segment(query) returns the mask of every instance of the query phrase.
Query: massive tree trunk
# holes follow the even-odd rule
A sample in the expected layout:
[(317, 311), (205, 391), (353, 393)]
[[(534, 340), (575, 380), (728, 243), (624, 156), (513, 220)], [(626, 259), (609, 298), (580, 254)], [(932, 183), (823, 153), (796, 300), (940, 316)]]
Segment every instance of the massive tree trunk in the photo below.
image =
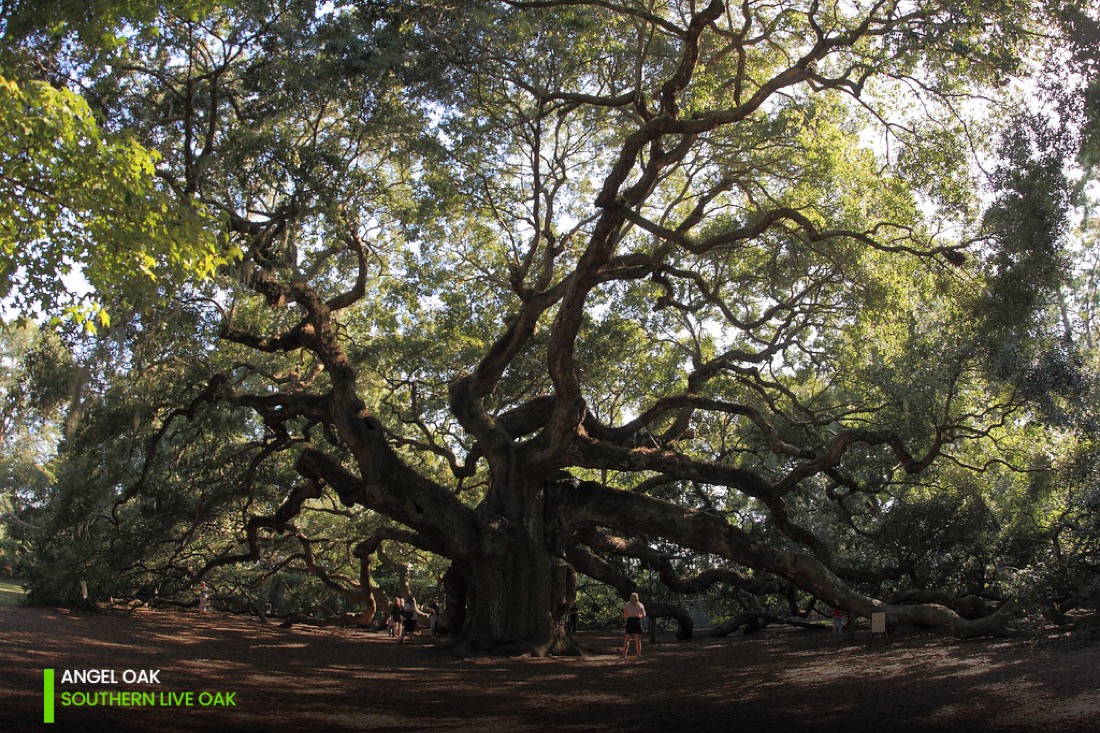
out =
[(562, 551), (547, 532), (545, 482), (528, 471), (507, 470), (503, 479), (495, 480), (489, 496), (478, 510), (480, 540), (474, 553), (455, 564), (466, 578), (465, 621), (459, 635), (460, 648), (471, 651), (523, 651), (539, 655), (564, 653), (573, 647), (564, 632), (564, 616), (576, 596), (575, 572), (561, 557)]
[(554, 602), (556, 575), (554, 561), (545, 548), (541, 548), (522, 534), (510, 531), (491, 530), (485, 541), (485, 552), (464, 565), (470, 569), (467, 587), (465, 622), (458, 636), (461, 649), (471, 651), (529, 651), (537, 655), (560, 652), (564, 649), (561, 622), (560, 602)]

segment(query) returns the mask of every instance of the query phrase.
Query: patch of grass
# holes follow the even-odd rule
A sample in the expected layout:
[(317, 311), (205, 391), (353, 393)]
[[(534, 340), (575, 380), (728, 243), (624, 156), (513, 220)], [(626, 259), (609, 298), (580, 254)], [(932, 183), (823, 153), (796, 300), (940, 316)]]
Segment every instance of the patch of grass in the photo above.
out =
[(25, 595), (21, 586), (18, 582), (14, 581), (0, 579), (0, 606), (8, 606), (17, 605), (25, 599)]

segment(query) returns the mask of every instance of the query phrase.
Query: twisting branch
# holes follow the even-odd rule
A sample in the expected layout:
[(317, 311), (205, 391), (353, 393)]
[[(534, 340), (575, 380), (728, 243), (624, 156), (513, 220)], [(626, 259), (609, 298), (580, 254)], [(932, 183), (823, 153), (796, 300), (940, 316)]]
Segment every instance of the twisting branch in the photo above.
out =
[(567, 525), (558, 530), (586, 536), (595, 528), (603, 527), (621, 531), (628, 528), (632, 534), (659, 536), (687, 548), (716, 555), (748, 567), (771, 573), (833, 606), (869, 617), (874, 612), (886, 612), (889, 622), (927, 624), (949, 628), (959, 637), (1007, 634), (1007, 606), (1001, 608), (995, 615), (969, 621), (943, 606), (893, 606), (852, 590), (826, 566), (812, 557), (797, 552), (778, 550), (755, 540), (720, 516), (695, 511), (629, 492), (615, 491), (590, 482), (556, 481), (546, 487), (558, 514)]
[(694, 594), (704, 592), (716, 584), (724, 584), (755, 595), (783, 595), (786, 587), (773, 578), (754, 578), (735, 568), (723, 567), (705, 569), (688, 578), (677, 573), (669, 556), (657, 551), (645, 544), (614, 535), (607, 531), (596, 530), (584, 538), (589, 547), (604, 555), (615, 555), (637, 559), (647, 568), (656, 572), (666, 587), (679, 594)]

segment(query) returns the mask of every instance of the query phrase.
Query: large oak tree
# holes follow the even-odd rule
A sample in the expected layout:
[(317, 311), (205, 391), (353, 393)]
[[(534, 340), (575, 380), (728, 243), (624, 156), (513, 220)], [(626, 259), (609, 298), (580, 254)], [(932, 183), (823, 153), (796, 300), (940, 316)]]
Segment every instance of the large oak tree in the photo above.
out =
[[(251, 497), (266, 462), (292, 465), (297, 477), (273, 512), (246, 504), (236, 540), (206, 560), (206, 568), (258, 557), (272, 533), (297, 534), (301, 512), (327, 496), (386, 518), (386, 527), (369, 537), (348, 521), (364, 571), (348, 588), (369, 605), (369, 564), (382, 537), (390, 537), (448, 560), (447, 591), (461, 643), (474, 650), (516, 645), (545, 653), (567, 647), (561, 620), (574, 599), (577, 572), (632, 591), (626, 567), (647, 568), (679, 592), (725, 583), (749, 593), (811, 597), (858, 614), (947, 627), (962, 635), (998, 632), (1007, 617), (951, 588), (929, 588), (939, 535), (930, 506), (958, 515), (969, 491), (1024, 455), (1027, 438), (1010, 370), (991, 368), (1007, 339), (1017, 338), (1058, 278), (1059, 178), (1025, 143), (997, 192), (979, 197), (976, 183), (1019, 91), (1010, 82), (1024, 71), (1055, 17), (1033, 2), (755, 2), (514, 0), (461, 3), (234, 3), (182, 14), (163, 9), (130, 16), (112, 42), (49, 44), (24, 33), (42, 78), (80, 88), (108, 129), (124, 131), (156, 153), (159, 185), (211, 221), (242, 255), (214, 281), (194, 286), (221, 340), (202, 380), (183, 385), (180, 409), (164, 413), (139, 470), (120, 491), (120, 504), (140, 498), (185, 422), (218, 405), (251, 414), (252, 463), (238, 491)], [(686, 576), (669, 558), (681, 550), (699, 558), (700, 573)], [(1025, 256), (1033, 258), (1026, 288), (1010, 289)], [(307, 551), (310, 568), (335, 582)], [(687, 618), (677, 606), (654, 611)]]

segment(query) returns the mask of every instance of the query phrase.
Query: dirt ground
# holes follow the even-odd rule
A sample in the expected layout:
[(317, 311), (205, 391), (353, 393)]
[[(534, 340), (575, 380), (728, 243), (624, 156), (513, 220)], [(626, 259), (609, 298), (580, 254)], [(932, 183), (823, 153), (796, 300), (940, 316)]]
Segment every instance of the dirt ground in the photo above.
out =
[[(1071, 733), (1100, 730), (1100, 645), (1081, 647), (1059, 639), (958, 641), (925, 633), (896, 633), (889, 643), (864, 631), (854, 644), (826, 632), (768, 629), (754, 636), (645, 645), (643, 657), (623, 660), (614, 654), (622, 636), (605, 632), (580, 632), (579, 640), (602, 655), (585, 658), (456, 658), (426, 637), (401, 646), (382, 634), (349, 629), (281, 628), (251, 618), (189, 612), (88, 613), (6, 606), (0, 609), (0, 731), (309, 731), (428, 731), (466, 733), (485, 731), (813, 731), (817, 733), (875, 731), (1057, 731)], [(63, 694), (146, 691), (168, 705), (65, 706)], [(110, 670), (117, 684), (64, 682), (66, 670)], [(44, 669), (55, 669), (54, 724), (44, 724)], [(160, 670), (146, 682), (124, 683), (129, 670)], [(193, 705), (180, 704), (191, 691)]]

